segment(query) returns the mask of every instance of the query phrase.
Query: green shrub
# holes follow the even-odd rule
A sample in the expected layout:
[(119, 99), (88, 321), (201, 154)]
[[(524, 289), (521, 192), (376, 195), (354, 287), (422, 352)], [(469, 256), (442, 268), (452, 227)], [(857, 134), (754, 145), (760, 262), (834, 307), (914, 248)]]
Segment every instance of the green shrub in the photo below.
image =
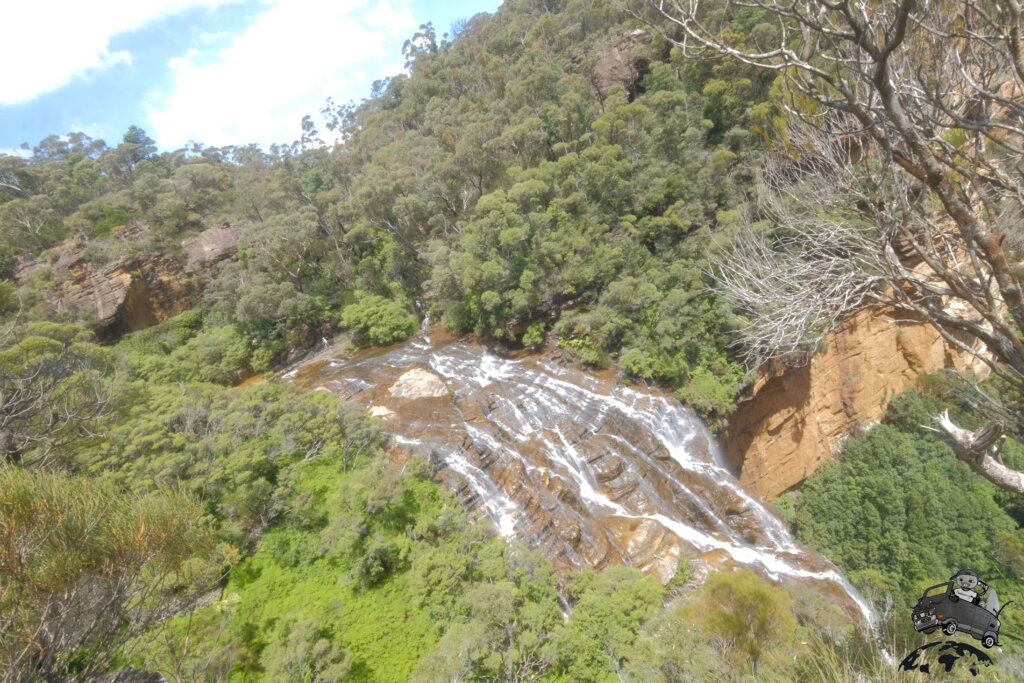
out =
[(737, 372), (731, 375), (721, 376), (716, 375), (706, 368), (701, 367), (696, 369), (692, 374), (689, 382), (676, 392), (677, 397), (710, 422), (713, 428), (721, 425), (724, 421), (724, 417), (730, 414), (735, 408), (735, 403), (741, 384), (742, 374)]
[(0, 280), (0, 315), (12, 312), (18, 308), (18, 300), (15, 287), (11, 282), (4, 280)]
[(611, 365), (611, 358), (609, 354), (596, 346), (592, 340), (586, 337), (577, 337), (569, 338), (561, 337), (558, 342), (559, 347), (568, 351), (571, 358), (586, 366), (605, 367)]
[(758, 671), (758, 666), (765, 654), (792, 637), (797, 625), (789, 595), (785, 589), (767, 583), (751, 571), (746, 569), (734, 572), (714, 572), (701, 588), (700, 601), (692, 605), (691, 617), (708, 636), (732, 643), (731, 654), (739, 666), (749, 662), (755, 676)]
[(358, 302), (344, 307), (341, 317), (342, 326), (353, 328), (356, 333), (356, 342), (360, 345), (386, 345), (405, 339), (415, 333), (418, 328), (418, 319), (399, 303), (381, 296), (357, 293)]
[(522, 338), (522, 342), (524, 346), (535, 348), (543, 345), (545, 338), (545, 323), (536, 323), (529, 326)]
[(245, 339), (234, 325), (207, 325), (203, 310), (192, 309), (155, 326), (124, 337), (117, 346), (136, 377), (153, 382), (210, 382), (223, 385), (233, 385), (255, 372), (264, 370), (282, 348), (279, 342), (269, 344), (271, 348), (253, 347), (250, 340)]

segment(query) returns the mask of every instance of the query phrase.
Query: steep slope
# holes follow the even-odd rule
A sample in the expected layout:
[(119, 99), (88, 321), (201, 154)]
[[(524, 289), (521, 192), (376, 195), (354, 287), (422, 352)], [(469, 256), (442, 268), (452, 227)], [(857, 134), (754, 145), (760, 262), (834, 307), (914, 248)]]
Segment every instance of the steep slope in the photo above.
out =
[(891, 310), (873, 308), (862, 311), (844, 322), (826, 338), (827, 350), (813, 357), (807, 365), (778, 372), (763, 370), (754, 387), (752, 397), (742, 402), (731, 418), (722, 440), (726, 459), (743, 484), (765, 497), (772, 498), (802, 482), (815, 471), (822, 461), (836, 453), (847, 435), (863, 431), (881, 419), (891, 397), (911, 385), (921, 375), (945, 368), (963, 369), (969, 361), (964, 353), (951, 347), (927, 324), (904, 320), (896, 321)]

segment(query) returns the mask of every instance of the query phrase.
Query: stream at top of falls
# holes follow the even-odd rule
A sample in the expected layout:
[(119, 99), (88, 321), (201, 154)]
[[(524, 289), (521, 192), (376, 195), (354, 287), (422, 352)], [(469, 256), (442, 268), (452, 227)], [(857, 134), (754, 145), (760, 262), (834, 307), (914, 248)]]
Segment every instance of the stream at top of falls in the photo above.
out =
[(349, 354), (333, 346), (282, 375), (307, 389), (328, 390), (361, 405), (370, 414), (380, 418), (394, 441), (431, 460), (437, 468), (436, 478), (455, 492), (470, 513), (489, 518), (500, 535), (522, 537), (563, 569), (628, 564), (665, 582), (674, 575), (682, 555), (715, 567), (747, 567), (776, 582), (807, 584), (841, 606), (852, 621), (873, 627), (876, 619), (868, 604), (824, 556), (796, 544), (780, 519), (757, 497), (747, 492), (722, 464), (715, 441), (695, 415), (666, 391), (622, 385), (612, 372), (586, 372), (564, 361), (557, 351), (508, 359), (479, 344), (452, 338), (434, 327), (401, 344)]

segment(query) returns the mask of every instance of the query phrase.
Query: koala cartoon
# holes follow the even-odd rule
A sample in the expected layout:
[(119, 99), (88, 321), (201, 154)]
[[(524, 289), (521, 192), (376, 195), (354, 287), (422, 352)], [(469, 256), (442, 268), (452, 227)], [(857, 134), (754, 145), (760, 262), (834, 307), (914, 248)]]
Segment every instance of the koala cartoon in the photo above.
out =
[[(999, 612), (999, 605), (998, 598), (994, 589), (989, 590), (988, 584), (979, 580), (977, 573), (970, 569), (962, 569), (949, 579), (954, 582), (953, 594), (960, 599), (975, 605), (980, 605), (994, 614)], [(981, 605), (981, 594), (988, 592), (986, 604)]]

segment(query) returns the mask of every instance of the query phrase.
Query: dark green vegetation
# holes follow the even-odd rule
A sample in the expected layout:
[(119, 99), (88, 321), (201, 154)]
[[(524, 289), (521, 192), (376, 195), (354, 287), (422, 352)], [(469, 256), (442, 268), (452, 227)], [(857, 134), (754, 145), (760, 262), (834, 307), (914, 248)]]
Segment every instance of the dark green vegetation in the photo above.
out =
[[(642, 21), (610, 3), (509, 1), (494, 17), (475, 17), (449, 42), (426, 26), (407, 49), (411, 75), (382, 82), (362, 105), (329, 108), (344, 146), (317, 147), (314, 130), (292, 147), (193, 148), (160, 153), (136, 127), (115, 148), (80, 134), (44, 139), (27, 159), (0, 155), (0, 674), (16, 681), (86, 674), (132, 664), (181, 680), (745, 680), (843, 680), (882, 672), (879, 657), (819, 595), (769, 585), (749, 572), (716, 574), (695, 591), (684, 592), (685, 571), (665, 589), (627, 568), (559, 576), (545, 559), (467, 519), (454, 498), (431, 481), (429, 463), (394, 460), (378, 427), (323, 391), (305, 395), (277, 383), (226, 389), (345, 329), (357, 344), (392, 344), (417, 330), (416, 301), (426, 302), (433, 320), (506, 346), (558, 344), (589, 365), (616, 364), (630, 376), (664, 383), (716, 425), (722, 425), (745, 381), (745, 371), (726, 348), (737, 319), (707, 285), (706, 258), (745, 223), (761, 146), (779, 124), (772, 75), (726, 61), (688, 61)], [(973, 412), (946, 386), (898, 398), (888, 420), (781, 504), (804, 541), (828, 552), (878, 603), (895, 594), (893, 619), (902, 624), (915, 591), (969, 564), (1013, 598), (1024, 563), (1020, 504), (983, 483), (918, 427), (948, 403), (967, 426)], [(53, 262), (67, 239), (84, 248), (83, 261), (95, 268), (129, 254), (180, 257), (180, 239), (224, 221), (244, 227), (237, 258), (206, 284), (202, 306), (112, 344), (99, 345), (81, 316), (52, 310), (53, 276), (47, 267), (18, 283), (13, 278), (22, 258)], [(746, 10), (733, 19), (735, 35), (764, 40), (776, 29)], [(124, 236), (134, 221), (150, 228), (140, 240)], [(99, 602), (111, 607), (101, 620), (89, 620)]]
[[(849, 439), (837, 461), (828, 461), (795, 492), (783, 495), (776, 502), (800, 540), (827, 554), (876, 605), (891, 605), (888, 628), (902, 649), (917, 641), (909, 627), (909, 611), (926, 587), (946, 581), (961, 568), (971, 568), (998, 590), (1001, 602), (1024, 598), (1024, 536), (1020, 529), (1024, 511), (1018, 496), (1000, 490), (970, 470), (935, 433), (921, 427), (931, 423), (932, 416), (946, 409), (963, 424), (975, 429), (981, 423), (974, 390), (951, 375), (925, 375), (916, 387), (894, 397), (884, 421), (862, 437)], [(1003, 446), (1002, 457), (1008, 466), (1018, 468), (1024, 465), (1024, 437), (1014, 431)], [(1012, 605), (1002, 614), (1006, 633), (1024, 635), (1024, 615)], [(1018, 642), (1007, 639), (1011, 650), (1019, 651)], [(987, 386), (987, 391), (998, 393), (1000, 386)]]
[[(411, 74), (379, 83), (371, 97), (358, 106), (328, 107), (333, 127), (345, 146), (316, 146), (317, 132), (309, 129), (300, 144), (273, 147), (191, 148), (159, 153), (142, 130), (133, 127), (115, 148), (80, 134), (45, 139), (28, 159), (0, 156), (0, 293), (0, 310), (21, 310), (22, 319), (53, 316), (45, 302), (53, 287), (46, 268), (18, 287), (12, 280), (20, 258), (31, 255), (56, 258), (55, 248), (69, 238), (84, 247), (84, 260), (98, 266), (128, 253), (176, 253), (181, 239), (222, 221), (244, 226), (238, 257), (206, 288), (202, 335), (188, 343), (202, 351), (202, 379), (224, 383), (267, 367), (343, 327), (354, 329), (357, 343), (387, 344), (414, 332), (413, 301), (426, 300), (436, 321), (510, 345), (537, 345), (550, 333), (587, 364), (617, 361), (632, 376), (666, 383), (706, 416), (722, 418), (731, 410), (746, 373), (725, 351), (730, 311), (705, 287), (705, 254), (741, 224), (765, 128), (770, 128), (772, 75), (730, 64), (689, 61), (629, 10), (601, 3), (512, 2), (495, 15), (470, 18), (455, 40), (440, 39), (426, 26), (407, 51)], [(128, 239), (120, 228), (136, 220), (150, 228), (142, 239)], [(739, 33), (757, 24), (756, 15), (744, 14), (735, 21)], [(180, 372), (173, 361), (161, 376)]]

